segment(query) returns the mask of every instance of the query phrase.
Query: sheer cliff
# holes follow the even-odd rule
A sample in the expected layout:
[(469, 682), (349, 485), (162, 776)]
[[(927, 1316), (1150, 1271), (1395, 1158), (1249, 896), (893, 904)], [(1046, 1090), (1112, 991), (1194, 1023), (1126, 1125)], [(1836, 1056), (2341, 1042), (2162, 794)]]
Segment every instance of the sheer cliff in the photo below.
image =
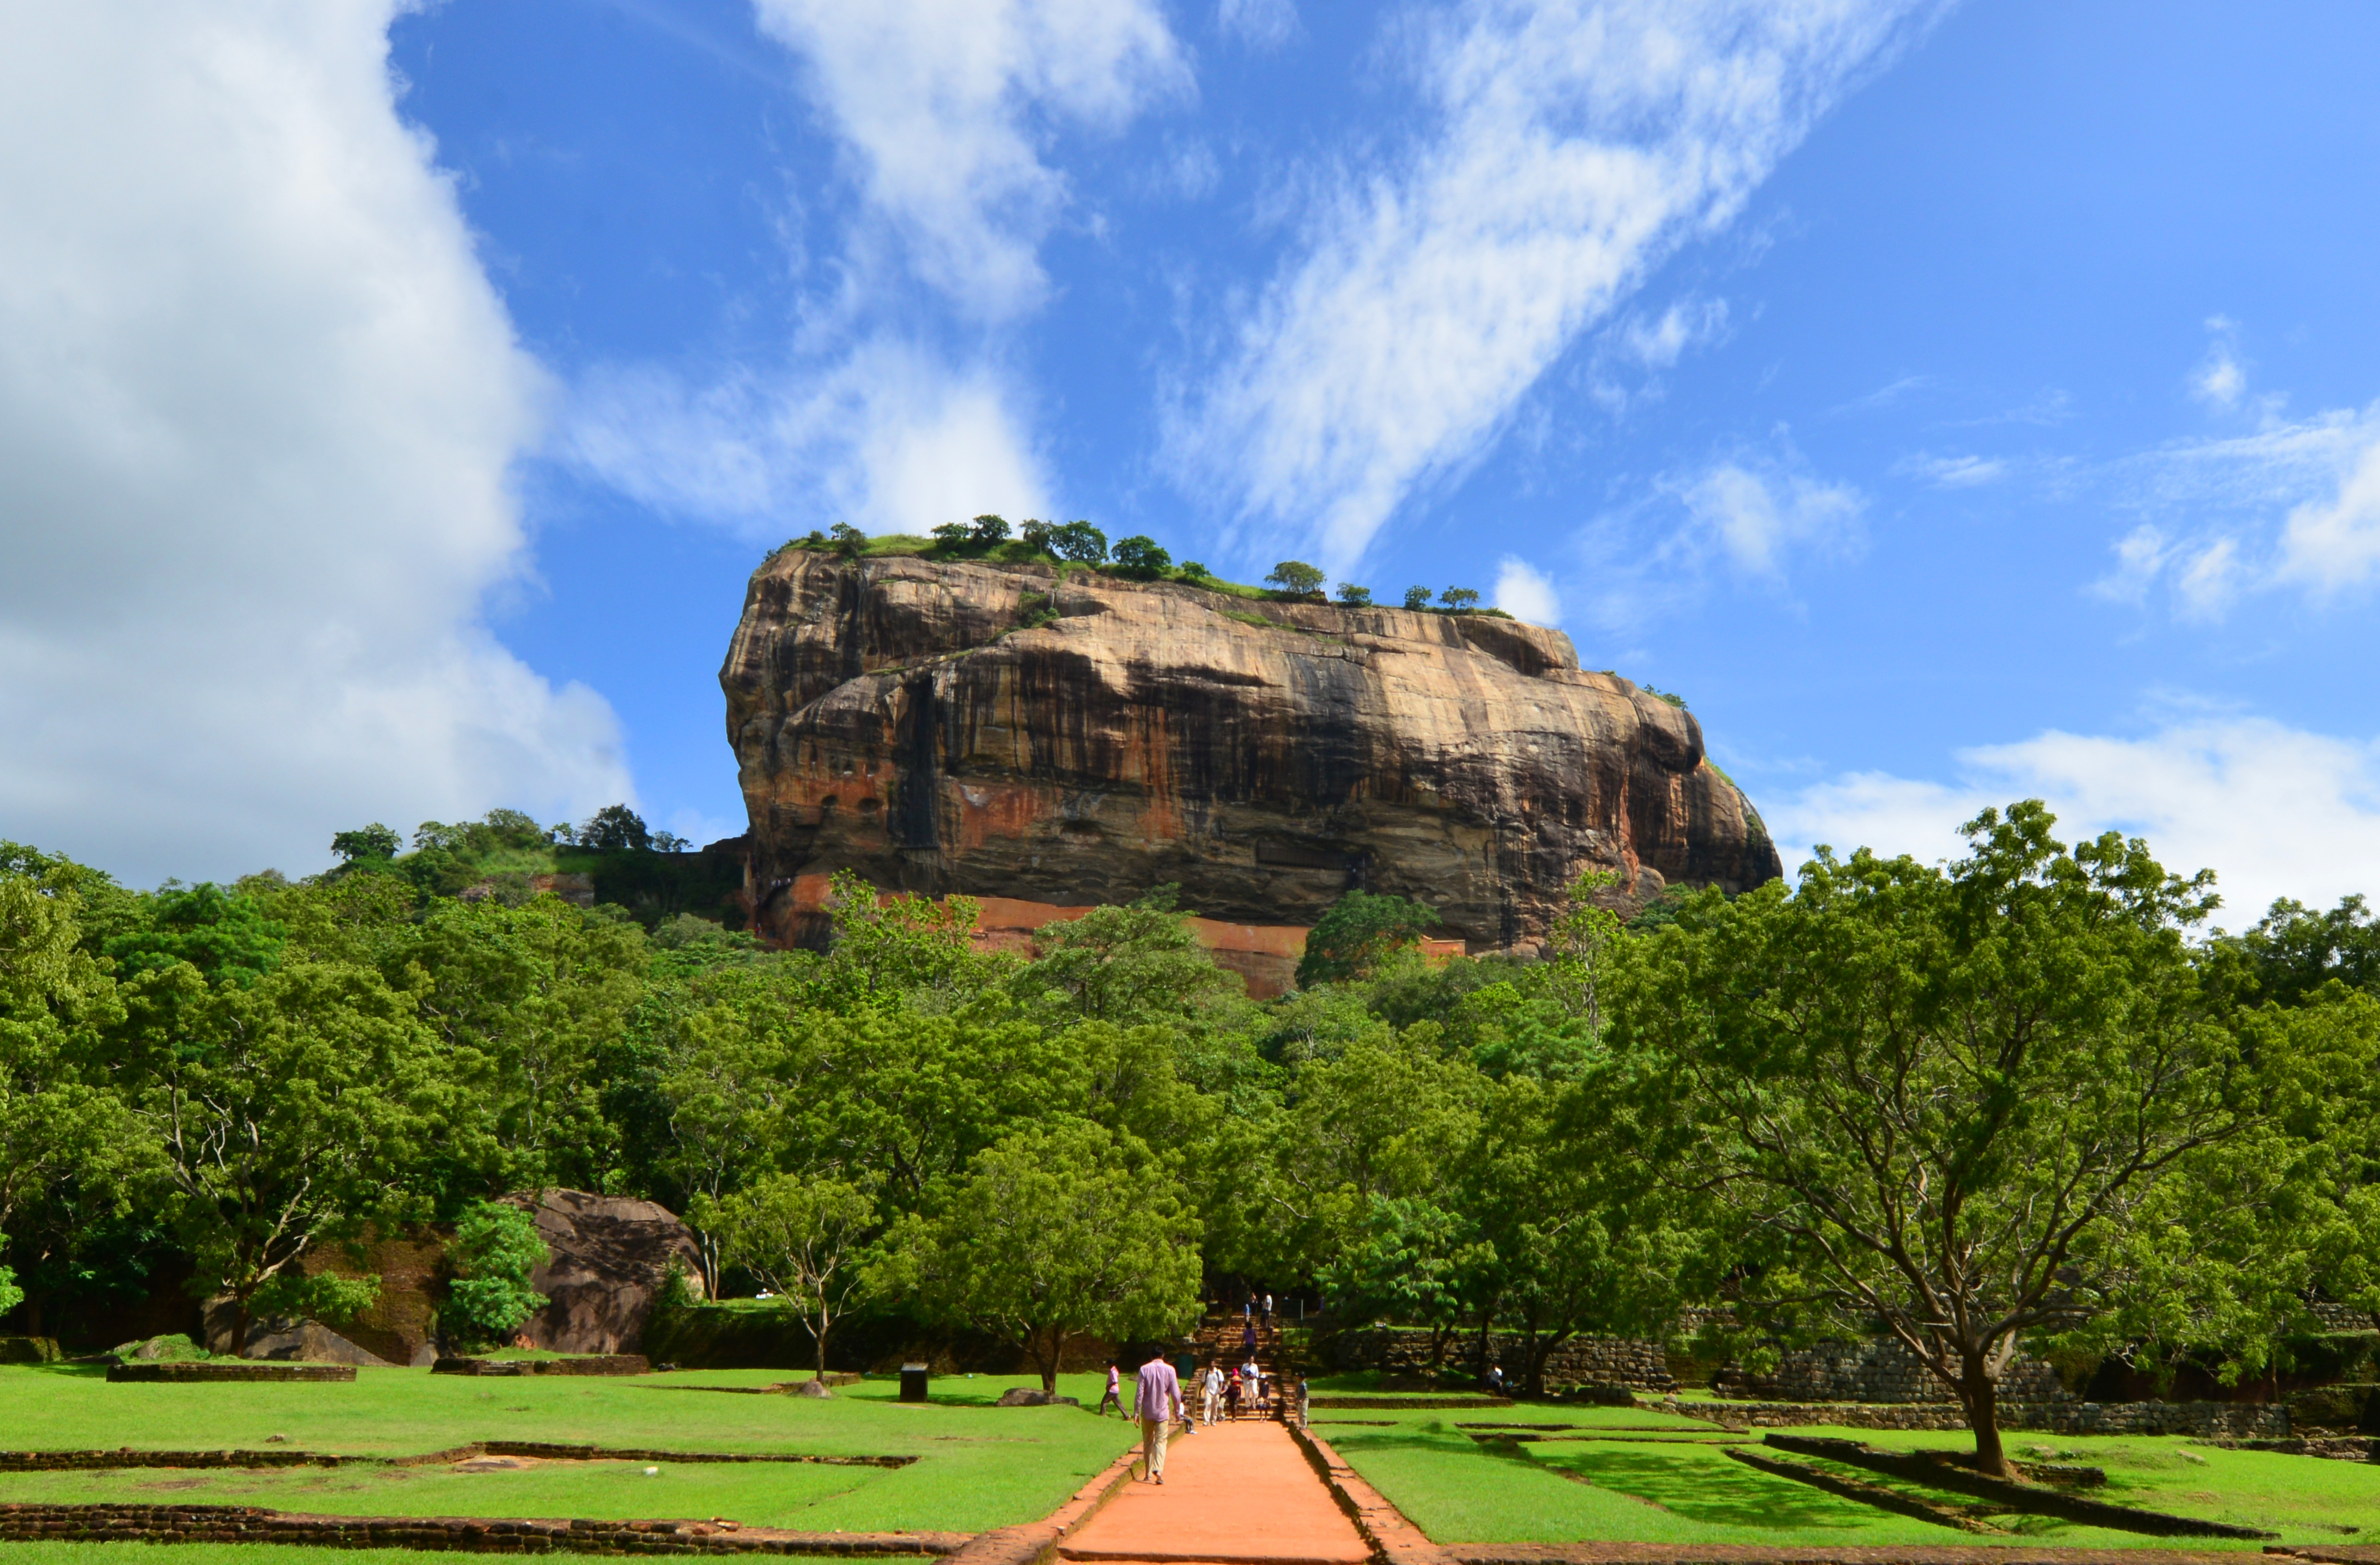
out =
[(881, 888), (1079, 904), (1129, 900), (1165, 881), (1208, 918), (1305, 925), (1351, 885), (1421, 900), (1476, 951), (1529, 946), (1543, 933), (1570, 879), (1592, 867), (1620, 869), (1642, 898), (1672, 882), (1741, 889), (1779, 875), (1779, 854), (1745, 796), (1707, 761), (1694, 718), (1614, 674), (1581, 671), (1567, 636), (1506, 619), (1239, 598), (1175, 582), (1137, 583), (1087, 571), (912, 557), (844, 558), (787, 548), (756, 571), (721, 677), (749, 819), (748, 886), (757, 929), (780, 942), (814, 939), (819, 878), (850, 866)]

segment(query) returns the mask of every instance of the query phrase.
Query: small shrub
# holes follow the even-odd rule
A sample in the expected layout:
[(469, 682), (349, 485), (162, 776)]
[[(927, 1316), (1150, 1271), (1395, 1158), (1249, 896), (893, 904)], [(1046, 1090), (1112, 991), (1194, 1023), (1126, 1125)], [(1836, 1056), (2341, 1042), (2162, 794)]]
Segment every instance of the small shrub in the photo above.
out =
[(1033, 592), (1020, 593), (1018, 607), (1018, 628), (1029, 629), (1052, 623), (1061, 617), (1048, 595)]
[(1186, 577), (1198, 578), (1212, 578), (1213, 574), (1207, 565), (1200, 562), (1184, 562), (1179, 568), (1181, 575)]
[(1661, 690), (1649, 685), (1644, 685), (1639, 686), (1645, 693), (1652, 696), (1676, 708), (1682, 710), (1686, 709), (1687, 703), (1684, 698), (1677, 694)]
[(1369, 588), (1353, 584), (1342, 582), (1336, 596), (1342, 604), (1350, 607), (1367, 607), (1372, 605), (1372, 596)]
[(456, 1223), (456, 1236), (450, 1252), (455, 1259), (457, 1274), (438, 1316), (443, 1332), (452, 1340), (470, 1346), (502, 1342), (548, 1301), (528, 1285), (533, 1271), (550, 1259), (550, 1252), (528, 1212), (512, 1205), (481, 1201), (468, 1207)]
[(829, 541), (834, 550), (847, 559), (856, 559), (867, 550), (868, 539), (864, 532), (846, 522), (836, 522), (829, 531)]
[(1439, 596), (1439, 602), (1448, 612), (1458, 613), (1469, 613), (1477, 606), (1480, 595), (1476, 590), (1457, 587), (1449, 587)]
[(974, 528), (969, 524), (962, 522), (950, 522), (936, 526), (930, 532), (937, 547), (947, 550), (964, 549), (975, 540)]
[(1433, 594), (1431, 589), (1426, 587), (1416, 586), (1406, 589), (1403, 596), (1403, 606), (1406, 610), (1417, 612), (1428, 610)]

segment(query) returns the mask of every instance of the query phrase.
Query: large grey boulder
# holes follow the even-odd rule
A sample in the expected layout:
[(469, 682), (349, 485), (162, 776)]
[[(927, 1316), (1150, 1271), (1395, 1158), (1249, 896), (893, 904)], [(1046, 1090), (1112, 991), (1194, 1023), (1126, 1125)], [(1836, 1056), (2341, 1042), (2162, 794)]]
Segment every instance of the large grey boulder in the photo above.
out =
[(692, 1287), (700, 1291), (699, 1250), (694, 1233), (678, 1217), (653, 1202), (565, 1189), (505, 1197), (509, 1202), (533, 1211), (538, 1230), (552, 1252), (551, 1261), (533, 1275), (532, 1285), (551, 1302), (522, 1328), (535, 1348), (562, 1353), (607, 1354), (640, 1352), (644, 1329), (674, 1259), (681, 1264)]

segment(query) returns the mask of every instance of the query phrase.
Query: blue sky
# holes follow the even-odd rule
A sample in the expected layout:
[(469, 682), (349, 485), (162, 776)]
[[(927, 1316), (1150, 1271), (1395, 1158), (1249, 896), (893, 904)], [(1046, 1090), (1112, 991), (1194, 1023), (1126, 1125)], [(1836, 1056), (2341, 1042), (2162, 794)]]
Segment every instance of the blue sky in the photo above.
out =
[(136, 878), (320, 867), (330, 828), (524, 807), (556, 819), (619, 795), (698, 839), (742, 826), (714, 678), (749, 570), (769, 545), (836, 519), (911, 531), (979, 511), (1087, 517), (1250, 580), (1293, 555), (1383, 592), (1463, 583), (1572, 634), (1585, 661), (1682, 693), (1781, 839), (1946, 854), (1976, 805), (2043, 794), (2077, 827), (2141, 831), (2176, 866), (2216, 867), (2238, 921), (2280, 893), (2325, 901), (2380, 880), (2371, 590), (2380, 568), (2380, 301), (2371, 292), (2380, 115), (2364, 82), (2380, 14), (2357, 6), (1489, 3), (1363, 6), (1273, 0), (462, 0), (401, 12), (382, 0), (173, 4), (163, 28), (111, 3), (73, 22), (14, 22), (18, 127), (74, 134), (82, 174), (9, 153), (0, 188), (37, 244), (0, 310), (34, 341), (0, 353), (0, 443), (18, 431), (0, 521), (33, 566), (0, 593), (2, 721), (45, 742), (0, 767), (0, 834), (49, 840)]

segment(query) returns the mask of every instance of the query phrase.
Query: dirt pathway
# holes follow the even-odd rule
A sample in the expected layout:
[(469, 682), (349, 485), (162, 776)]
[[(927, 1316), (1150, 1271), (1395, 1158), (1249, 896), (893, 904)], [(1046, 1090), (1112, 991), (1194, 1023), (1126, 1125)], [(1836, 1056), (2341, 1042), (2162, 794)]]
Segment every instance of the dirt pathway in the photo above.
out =
[(1172, 1441), (1164, 1486), (1135, 1481), (1058, 1549), (1062, 1559), (1179, 1565), (1191, 1561), (1264, 1562), (1268, 1565), (1362, 1565), (1371, 1552), (1282, 1425), (1266, 1419), (1214, 1425)]

